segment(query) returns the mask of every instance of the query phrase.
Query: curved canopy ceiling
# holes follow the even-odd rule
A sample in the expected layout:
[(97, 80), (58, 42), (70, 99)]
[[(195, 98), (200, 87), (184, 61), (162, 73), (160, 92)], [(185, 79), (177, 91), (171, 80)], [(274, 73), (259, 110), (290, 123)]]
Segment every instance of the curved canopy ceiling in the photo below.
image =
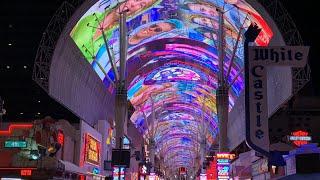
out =
[[(226, 54), (224, 68), (226, 75), (230, 65), (231, 69), (227, 81), (231, 84), (229, 110), (233, 107), (235, 101), (244, 87), (242, 68), (243, 70), (242, 34), (245, 32), (240, 30), (242, 26), (246, 29), (251, 23), (256, 23), (262, 30), (256, 41), (257, 45), (263, 46), (268, 44), (273, 35), (272, 30), (256, 10), (243, 0), (128, 0), (124, 2), (113, 0), (98, 0), (82, 17), (73, 29), (70, 35), (93, 68), (111, 93), (114, 89), (109, 79), (114, 80), (114, 75), (111, 69), (105, 45), (102, 36), (102, 28), (105, 34), (114, 59), (119, 66), (119, 10), (124, 9), (128, 10), (127, 26), (129, 31), (128, 44), (127, 76), (128, 82), (128, 98), (136, 109), (131, 118), (146, 138), (153, 131), (158, 156), (163, 158), (167, 165), (173, 167), (193, 167), (199, 150), (201, 137), (206, 137), (208, 146), (216, 142), (218, 130), (217, 125), (215, 92), (217, 87), (218, 59), (217, 44), (217, 34), (219, 26), (217, 8), (224, 10), (224, 27), (226, 47)], [(239, 31), (241, 35), (233, 63), (230, 61)], [(150, 120), (155, 119), (154, 123)]]

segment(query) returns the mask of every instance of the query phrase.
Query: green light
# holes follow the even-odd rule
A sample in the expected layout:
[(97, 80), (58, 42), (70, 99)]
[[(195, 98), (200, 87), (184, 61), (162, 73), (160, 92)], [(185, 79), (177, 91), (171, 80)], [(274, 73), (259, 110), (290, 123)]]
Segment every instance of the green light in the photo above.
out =
[(4, 147), (7, 148), (26, 148), (27, 146), (27, 145), (26, 141), (21, 141), (7, 140), (9, 141), (5, 141), (5, 143)]

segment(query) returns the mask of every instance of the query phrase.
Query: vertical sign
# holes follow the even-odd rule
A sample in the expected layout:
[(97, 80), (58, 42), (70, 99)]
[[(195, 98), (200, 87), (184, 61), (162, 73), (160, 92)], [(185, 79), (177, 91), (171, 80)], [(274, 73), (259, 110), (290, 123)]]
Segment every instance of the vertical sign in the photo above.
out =
[(268, 114), (267, 109), (268, 111), (267, 102), (267, 85), (266, 72), (265, 69), (267, 68), (258, 61), (252, 61), (252, 47), (250, 47), (249, 50), (249, 90), (250, 88), (249, 95), (250, 103), (249, 107), (250, 111), (250, 115), (249, 117), (251, 122), (250, 125), (250, 130), (251, 138), (255, 145), (259, 147), (268, 152), (269, 152), (269, 146), (268, 123)]
[(87, 132), (86, 136), (85, 145), (85, 162), (95, 165), (101, 166), (100, 165), (100, 142), (94, 138), (89, 134)]
[(217, 157), (216, 155), (217, 161), (217, 168), (218, 180), (226, 180), (230, 179), (230, 164), (231, 160), (235, 158), (235, 154), (225, 153), (217, 153)]
[(253, 149), (265, 155), (269, 154), (268, 117), (267, 95), (266, 66), (282, 66), (303, 67), (306, 65), (309, 47), (301, 46), (294, 46), (272, 47), (262, 47), (250, 46), (248, 49), (248, 57), (246, 66), (248, 66), (245, 73), (249, 75), (248, 79), (250, 80), (246, 84), (248, 90), (246, 90), (246, 108), (250, 108), (246, 112), (246, 140), (249, 146)]

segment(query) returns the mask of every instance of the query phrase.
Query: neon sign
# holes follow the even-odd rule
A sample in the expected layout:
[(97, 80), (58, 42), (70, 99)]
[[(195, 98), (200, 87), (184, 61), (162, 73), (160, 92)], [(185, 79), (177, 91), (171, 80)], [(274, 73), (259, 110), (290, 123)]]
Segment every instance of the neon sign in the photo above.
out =
[(29, 129), (33, 127), (33, 124), (10, 124), (8, 130), (0, 131), (0, 135), (10, 135), (12, 134), (14, 129)]
[(217, 167), (218, 175), (218, 179), (229, 179), (230, 171), (230, 161), (235, 158), (235, 154), (225, 153), (217, 153)]
[(100, 169), (96, 167), (94, 167), (92, 171), (93, 175), (94, 173), (95, 175), (100, 174)]
[(217, 155), (217, 159), (226, 159), (231, 160), (235, 158), (235, 154), (223, 153), (218, 153)]
[(86, 133), (85, 148), (85, 160), (88, 164), (89, 163), (96, 165), (100, 165), (100, 142), (93, 138), (91, 135), (87, 134)]
[(60, 130), (59, 129), (57, 136), (57, 140), (59, 144), (61, 144), (62, 147), (64, 143), (64, 135), (62, 131)]
[(32, 169), (21, 169), (20, 171), (20, 175), (23, 176), (31, 176), (32, 174)]
[(113, 180), (124, 180), (125, 176), (125, 170), (124, 172), (125, 168), (123, 167), (113, 167)]
[(293, 142), (296, 146), (300, 146), (306, 144), (310, 141), (312, 140), (311, 136), (309, 136), (308, 132), (299, 130), (300, 131), (296, 131), (291, 133), (293, 135), (289, 136), (289, 140)]

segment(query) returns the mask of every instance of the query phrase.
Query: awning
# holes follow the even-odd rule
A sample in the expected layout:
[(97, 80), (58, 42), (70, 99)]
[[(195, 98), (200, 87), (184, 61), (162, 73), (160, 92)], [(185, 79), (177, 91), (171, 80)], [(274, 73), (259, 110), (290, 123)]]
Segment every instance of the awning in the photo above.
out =
[(84, 174), (85, 176), (86, 172), (83, 168), (82, 168), (70, 162), (61, 160), (59, 161), (65, 165), (65, 171), (71, 172), (79, 174)]

